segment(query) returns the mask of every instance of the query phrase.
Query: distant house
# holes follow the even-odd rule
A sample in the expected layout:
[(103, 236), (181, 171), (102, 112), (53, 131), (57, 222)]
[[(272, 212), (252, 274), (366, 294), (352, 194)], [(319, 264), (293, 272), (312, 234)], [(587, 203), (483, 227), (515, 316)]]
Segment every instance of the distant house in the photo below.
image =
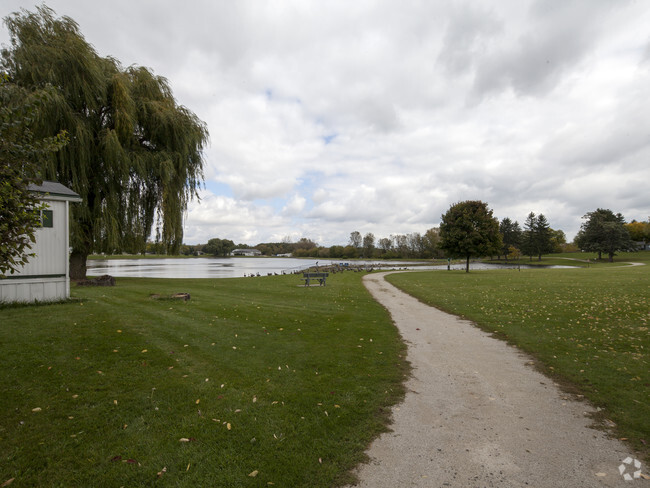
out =
[(70, 297), (69, 268), (69, 202), (82, 202), (80, 196), (60, 183), (45, 180), (41, 185), (30, 185), (29, 189), (38, 195), (39, 199), (47, 205), (46, 209), (41, 211), (42, 226), (35, 230), (35, 241), (30, 250), (36, 255), (29, 259), (28, 263), (14, 273), (0, 279), (0, 302), (20, 302), (53, 301), (66, 299)]
[(259, 256), (262, 254), (260, 250), (254, 249), (235, 249), (231, 252), (231, 256)]

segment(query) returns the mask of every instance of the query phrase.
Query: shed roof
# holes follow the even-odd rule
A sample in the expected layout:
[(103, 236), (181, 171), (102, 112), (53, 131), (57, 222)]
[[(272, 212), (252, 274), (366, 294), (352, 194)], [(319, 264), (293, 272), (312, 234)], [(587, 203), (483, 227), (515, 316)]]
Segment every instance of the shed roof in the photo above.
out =
[(36, 193), (45, 194), (58, 197), (61, 197), (67, 200), (81, 202), (82, 200), (78, 194), (60, 183), (53, 181), (43, 181), (41, 185), (31, 184), (28, 187), (29, 190)]

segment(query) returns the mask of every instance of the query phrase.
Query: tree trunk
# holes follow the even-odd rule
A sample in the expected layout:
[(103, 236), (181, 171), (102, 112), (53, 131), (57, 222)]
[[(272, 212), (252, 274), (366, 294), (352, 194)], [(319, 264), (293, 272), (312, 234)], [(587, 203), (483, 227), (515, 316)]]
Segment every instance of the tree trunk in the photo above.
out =
[(470, 258), (471, 257), (467, 256), (466, 263), (466, 273), (469, 273)]
[(614, 252), (611, 252), (607, 255), (609, 255), (609, 257), (608, 261), (611, 263), (613, 262), (615, 254)]
[(84, 253), (77, 251), (73, 251), (70, 256), (69, 269), (70, 279), (75, 280), (81, 280), (86, 279), (86, 262), (88, 253)]

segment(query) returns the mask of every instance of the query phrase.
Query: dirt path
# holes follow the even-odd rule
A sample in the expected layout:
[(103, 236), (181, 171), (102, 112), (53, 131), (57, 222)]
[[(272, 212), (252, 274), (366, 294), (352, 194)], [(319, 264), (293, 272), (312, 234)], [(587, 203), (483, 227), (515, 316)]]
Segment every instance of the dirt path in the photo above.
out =
[(371, 461), (357, 470), (361, 487), (381, 488), (426, 487), (573, 487), (650, 486), (650, 482), (642, 479), (626, 482), (618, 471), (618, 466), (631, 453), (622, 443), (588, 427), (590, 422), (585, 413), (594, 410), (585, 403), (572, 400), (562, 393), (552, 381), (531, 368), (529, 359), (513, 347), (491, 337), (467, 322), (423, 304), (384, 281), (383, 274), (369, 274), (364, 282), (375, 298), (388, 309), (408, 346), (408, 358), (413, 367), (413, 376), (407, 383), (408, 392), (403, 403), (394, 409), (392, 431), (379, 437), (368, 451)]

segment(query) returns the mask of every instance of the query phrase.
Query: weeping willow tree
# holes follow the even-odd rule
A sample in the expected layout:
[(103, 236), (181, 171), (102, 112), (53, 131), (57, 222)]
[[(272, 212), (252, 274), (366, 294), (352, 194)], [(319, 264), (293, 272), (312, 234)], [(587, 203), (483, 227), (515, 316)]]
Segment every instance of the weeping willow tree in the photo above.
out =
[(170, 254), (178, 252), (183, 234), (182, 220), (190, 199), (197, 197), (203, 178), (203, 151), (208, 139), (207, 127), (194, 113), (176, 103), (167, 80), (140, 66), (122, 67), (118, 61), (109, 57), (100, 57), (82, 35), (76, 22), (68, 17), (57, 18), (53, 10), (41, 5), (35, 12), (22, 10), (5, 18), (11, 44), (2, 51), (2, 69), (15, 84), (34, 91), (42, 90), (46, 95), (32, 131), (43, 137), (53, 136), (65, 130), (70, 142), (59, 151), (51, 154), (42, 167), (42, 178), (56, 180), (75, 190), (83, 199), (83, 204), (73, 206), (71, 218), (71, 239), (70, 276), (76, 279), (86, 277), (86, 257), (92, 252), (142, 252), (155, 226), (156, 237)]

